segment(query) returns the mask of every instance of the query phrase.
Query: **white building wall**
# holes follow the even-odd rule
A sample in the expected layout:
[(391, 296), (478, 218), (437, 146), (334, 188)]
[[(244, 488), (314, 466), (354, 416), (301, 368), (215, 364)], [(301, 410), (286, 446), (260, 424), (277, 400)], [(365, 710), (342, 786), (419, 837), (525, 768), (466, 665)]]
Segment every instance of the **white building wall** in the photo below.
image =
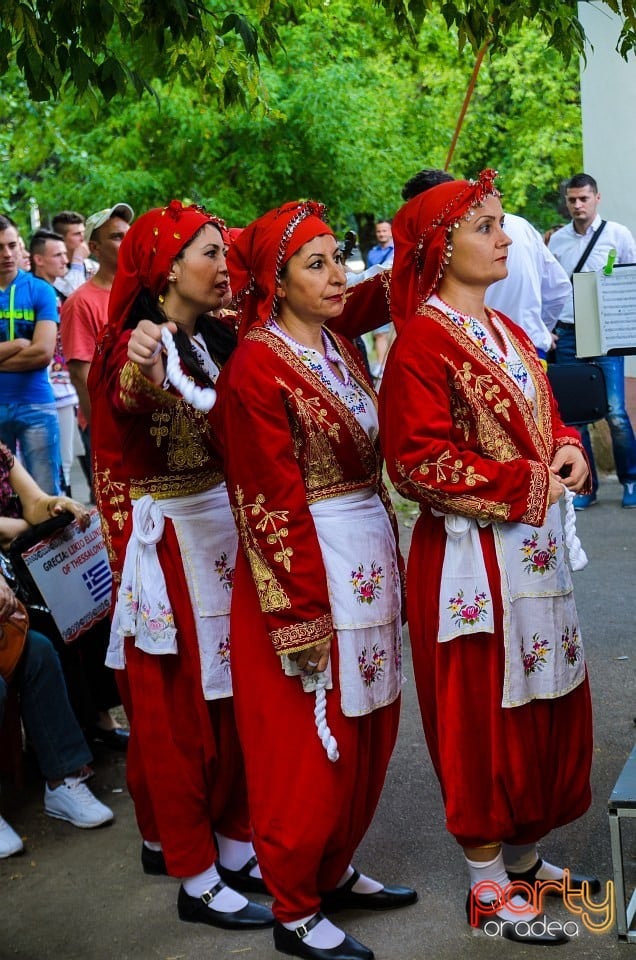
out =
[[(604, 218), (618, 221), (628, 226), (636, 237), (636, 58), (633, 54), (626, 62), (616, 50), (621, 25), (620, 18), (611, 12), (605, 3), (580, 2), (578, 6), (579, 18), (590, 42), (587, 48), (587, 62), (581, 60), (581, 89), (584, 163), (582, 170), (597, 179), (601, 196), (599, 211)], [(626, 358), (626, 371), (631, 376), (636, 376), (636, 358)]]
[(627, 225), (636, 236), (636, 60), (632, 54), (626, 63), (615, 49), (620, 32), (620, 19), (610, 11), (606, 3), (578, 3), (580, 20), (591, 43), (587, 50), (587, 63), (581, 60), (581, 88), (583, 131), (584, 170), (597, 180), (602, 199), (599, 210), (604, 218), (618, 221)]

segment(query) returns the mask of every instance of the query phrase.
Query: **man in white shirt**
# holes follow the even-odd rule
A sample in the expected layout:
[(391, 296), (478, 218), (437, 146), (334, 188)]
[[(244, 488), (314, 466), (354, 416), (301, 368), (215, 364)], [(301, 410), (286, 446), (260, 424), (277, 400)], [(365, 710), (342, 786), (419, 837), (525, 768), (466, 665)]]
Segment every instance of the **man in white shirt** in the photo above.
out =
[[(616, 249), (616, 263), (636, 263), (636, 241), (627, 227), (612, 221), (602, 221), (597, 209), (601, 198), (596, 181), (589, 175), (580, 172), (567, 182), (565, 197), (572, 222), (554, 233), (549, 242), (549, 248), (570, 276), (575, 272), (598, 271), (606, 265), (610, 249)], [(636, 442), (633, 429), (625, 406), (624, 359), (618, 355), (593, 358), (601, 367), (605, 376), (609, 411), (606, 419), (610, 430), (617, 475), (624, 487), (622, 507), (636, 508)], [(559, 338), (556, 347), (556, 362), (561, 363), (577, 361), (574, 325), (574, 302), (572, 294), (566, 302), (559, 317), (555, 332)], [(581, 511), (597, 501), (598, 479), (587, 425), (582, 426), (581, 435), (591, 466), (593, 493), (575, 496), (574, 506)]]
[(544, 360), (552, 347), (552, 333), (565, 302), (571, 298), (572, 290), (568, 275), (544, 243), (538, 231), (524, 218), (505, 211), (504, 230), (513, 242), (508, 251), (508, 276), (489, 287), (485, 298), (488, 306), (501, 312), (519, 324), (531, 338), (539, 356)]

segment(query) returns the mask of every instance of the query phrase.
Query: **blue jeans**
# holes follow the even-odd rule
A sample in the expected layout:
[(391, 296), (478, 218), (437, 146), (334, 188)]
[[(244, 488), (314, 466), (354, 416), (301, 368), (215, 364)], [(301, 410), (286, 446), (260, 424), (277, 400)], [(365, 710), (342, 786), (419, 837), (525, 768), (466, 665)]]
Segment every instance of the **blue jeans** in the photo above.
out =
[[(11, 683), (17, 686), (20, 698), (21, 712), (25, 728), (34, 748), (41, 772), (48, 781), (52, 782), (73, 774), (92, 760), (89, 748), (69, 703), (65, 682), (59, 658), (51, 642), (42, 634), (34, 630), (29, 630), (23, 654)], [(1, 725), (8, 688), (5, 680), (0, 677), (0, 721)]]
[(61, 461), (59, 425), (55, 403), (32, 404), (26, 403), (0, 404), (0, 439), (14, 454), (19, 443), (20, 456), (28, 472), (44, 492), (53, 495), (59, 495), (61, 491)]
[[(602, 356), (590, 358), (602, 368), (605, 377), (608, 406), (608, 414), (606, 418), (610, 431), (614, 458), (618, 479), (622, 484), (636, 482), (636, 438), (625, 405), (624, 358), (619, 356)], [(556, 347), (556, 363), (563, 363), (577, 361), (574, 325), (558, 325), (556, 331), (559, 338)], [(598, 478), (594, 460), (588, 426), (579, 427), (582, 441), (590, 462), (593, 492), (598, 490)]]

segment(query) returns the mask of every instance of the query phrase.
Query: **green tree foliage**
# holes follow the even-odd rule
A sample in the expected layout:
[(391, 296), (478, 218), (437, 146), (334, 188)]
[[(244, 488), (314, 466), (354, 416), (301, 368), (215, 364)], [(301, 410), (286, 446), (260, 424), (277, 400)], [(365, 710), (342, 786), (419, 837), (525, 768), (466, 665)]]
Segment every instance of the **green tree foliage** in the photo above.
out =
[[(157, 77), (194, 82), (226, 103), (255, 97), (253, 66), (258, 64), (259, 50), (268, 58), (280, 43), (280, 26), (297, 19), (313, 0), (239, 0), (239, 5), (230, 10), (215, 0), (3, 0), (0, 24), (0, 76), (5, 76), (14, 60), (34, 101), (55, 98), (68, 89), (88, 98), (99, 94), (108, 101), (131, 86), (138, 94), (150, 89)], [(488, 40), (496, 49), (507, 44), (510, 34), (531, 23), (543, 32), (553, 48), (567, 57), (584, 51), (585, 37), (572, 0), (517, 0), (501, 3), (494, 0), (379, 0), (382, 9), (403, 33), (415, 38), (432, 13), (440, 13), (462, 49), (467, 45), (476, 50)], [(622, 19), (623, 26), (617, 49), (625, 56), (636, 48), (636, 0), (606, 0), (605, 5)]]
[[(200, 202), (238, 226), (284, 200), (310, 196), (327, 203), (335, 228), (367, 228), (376, 216), (391, 216), (401, 202), (400, 191), (405, 181), (423, 166), (444, 166), (475, 58), (469, 46), (459, 53), (457, 37), (440, 15), (429, 15), (414, 44), (377, 7), (354, 0), (331, 0), (328, 7), (307, 11), (296, 24), (280, 29), (283, 44), (261, 68), (261, 82), (268, 109), (220, 108), (215, 98), (203, 99), (197, 88), (180, 81), (153, 80), (159, 100), (138, 99), (132, 92), (100, 107), (96, 118), (86, 102), (33, 103), (17, 70), (7, 75), (0, 92), (0, 205), (26, 228), (30, 196), (36, 199), (44, 222), (59, 209), (71, 207), (87, 213), (119, 201), (129, 202), (138, 213), (177, 196)], [(567, 66), (535, 27), (525, 27), (509, 38), (508, 47), (485, 58), (450, 169), (457, 176), (471, 176), (485, 166), (498, 167), (509, 207), (545, 227), (555, 220), (556, 185), (581, 166), (581, 140), (577, 66)], [(528, 96), (541, 76), (541, 98)]]

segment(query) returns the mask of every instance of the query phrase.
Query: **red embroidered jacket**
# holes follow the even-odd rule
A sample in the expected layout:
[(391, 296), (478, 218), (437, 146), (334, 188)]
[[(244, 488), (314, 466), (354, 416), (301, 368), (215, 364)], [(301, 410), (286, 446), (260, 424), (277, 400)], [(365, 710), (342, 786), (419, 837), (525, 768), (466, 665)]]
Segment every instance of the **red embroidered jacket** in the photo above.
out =
[[(397, 541), (397, 529), (388, 494), (381, 480), (382, 462), (378, 446), (373, 444), (352, 413), (293, 352), (277, 335), (257, 327), (241, 342), (219, 378), (222, 413), (225, 468), (229, 494), (240, 535), (240, 543), (249, 563), (270, 637), (278, 653), (296, 652), (331, 637), (333, 629), (325, 569), (309, 505), (323, 499), (369, 487), (377, 489), (392, 519)], [(376, 401), (362, 368), (359, 357), (343, 338), (332, 335), (352, 374)], [(236, 576), (233, 602), (240, 604), (241, 581)]]
[(127, 357), (128, 332), (113, 345), (98, 346), (90, 371), (89, 386), (91, 397), (91, 439), (94, 489), (113, 571), (120, 574), (131, 529), (131, 501), (147, 494), (157, 499), (190, 495), (209, 489), (223, 480), (219, 446), (212, 426), (215, 408), (208, 414), (196, 411), (171, 388), (164, 390), (153, 385)]
[(459, 514), (488, 521), (517, 521), (539, 526), (544, 522), (548, 506), (549, 466), (558, 447), (569, 444), (581, 446), (578, 432), (562, 423), (546, 376), (529, 337), (506, 317), (499, 314), (518, 353), (532, 377), (536, 392), (536, 417), (518, 386), (450, 319), (433, 307), (425, 307), (402, 328), (389, 355), (381, 389), (380, 404), (381, 432), (389, 475), (403, 497), (425, 502), (442, 512)]

